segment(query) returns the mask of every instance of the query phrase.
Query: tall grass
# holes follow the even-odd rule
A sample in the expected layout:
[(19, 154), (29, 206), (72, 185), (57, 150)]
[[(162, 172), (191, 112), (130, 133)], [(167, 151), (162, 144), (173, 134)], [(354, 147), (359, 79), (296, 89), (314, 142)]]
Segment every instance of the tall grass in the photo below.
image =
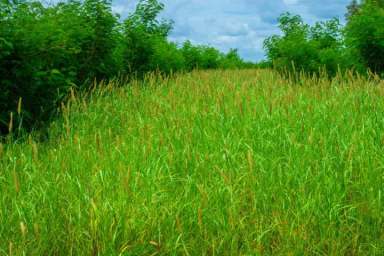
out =
[(53, 123), (49, 130), (49, 140), (40, 142), (31, 135), (25, 142), (0, 144), (0, 255), (301, 255), (383, 255), (384, 251), (384, 131), (384, 86), (383, 82), (355, 77), (333, 79), (301, 78), (300, 85), (287, 81), (271, 71), (245, 70), (241, 71), (203, 71), (177, 76), (171, 79), (148, 78), (144, 83), (134, 82), (125, 87), (112, 89), (113, 85), (105, 85), (87, 97), (72, 95), (70, 103), (63, 107), (63, 118)]

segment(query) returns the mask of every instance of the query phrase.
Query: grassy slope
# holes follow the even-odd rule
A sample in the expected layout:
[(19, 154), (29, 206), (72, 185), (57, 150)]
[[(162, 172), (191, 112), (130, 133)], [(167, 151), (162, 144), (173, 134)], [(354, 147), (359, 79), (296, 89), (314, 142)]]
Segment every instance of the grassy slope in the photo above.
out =
[(384, 89), (359, 79), (347, 83), (303, 80), (304, 86), (291, 85), (270, 71), (228, 71), (196, 72), (158, 83), (153, 78), (145, 88), (137, 84), (127, 88), (96, 91), (89, 102), (77, 99), (66, 112), (64, 120), (51, 125), (49, 142), (37, 143), (31, 138), (29, 142), (5, 145), (0, 150), (0, 254), (59, 255), (119, 254), (128, 255), (244, 255), (270, 254), (379, 255), (384, 251), (384, 206), (383, 202), (384, 162)]

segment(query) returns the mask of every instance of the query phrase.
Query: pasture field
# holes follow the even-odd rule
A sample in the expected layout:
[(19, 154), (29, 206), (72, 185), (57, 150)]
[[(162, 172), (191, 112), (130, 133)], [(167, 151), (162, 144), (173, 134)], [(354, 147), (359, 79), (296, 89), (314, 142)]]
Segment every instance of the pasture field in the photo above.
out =
[(302, 77), (298, 83), (291, 82), (268, 70), (198, 71), (165, 79), (153, 76), (142, 82), (133, 82), (127, 86), (116, 88), (113, 83), (96, 88), (88, 97), (73, 94), (69, 103), (62, 108), (62, 117), (53, 122), (48, 130), (48, 140), (37, 140), (34, 134), (23, 140), (3, 142), (0, 146), (0, 255), (384, 255), (384, 84), (378, 80), (350, 76), (331, 80)]

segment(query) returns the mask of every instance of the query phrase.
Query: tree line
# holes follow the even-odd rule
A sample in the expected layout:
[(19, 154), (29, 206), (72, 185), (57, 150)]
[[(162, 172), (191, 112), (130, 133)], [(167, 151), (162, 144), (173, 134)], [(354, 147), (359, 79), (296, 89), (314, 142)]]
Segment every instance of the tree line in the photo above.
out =
[(156, 0), (140, 0), (135, 11), (123, 19), (112, 11), (111, 0), (71, 0), (52, 5), (45, 5), (39, 1), (17, 0), (0, 0), (0, 130), (3, 134), (19, 128), (29, 128), (37, 127), (50, 119), (60, 103), (66, 96), (71, 88), (88, 89), (94, 80), (98, 81), (118, 77), (139, 78), (152, 71), (168, 74), (179, 71), (190, 71), (194, 69), (235, 68), (251, 67), (252, 63), (247, 63), (240, 58), (236, 49), (232, 50), (225, 54), (210, 46), (194, 45), (188, 41), (180, 46), (167, 40), (173, 24), (169, 21), (157, 18), (165, 6)]
[(322, 22), (318, 22), (312, 26), (305, 24), (300, 16), (287, 13), (282, 14), (279, 18), (279, 27), (282, 32), (280, 36), (274, 35), (265, 40), (264, 44), (264, 48), (267, 54), (267, 65), (271, 66), (281, 71), (288, 72), (294, 72), (303, 71), (310, 74), (327, 74), (332, 76), (341, 71), (350, 70), (364, 74), (368, 71), (384, 76), (384, 0), (364, 0), (360, 2), (353, 0), (347, 8), (346, 21), (346, 25), (341, 25), (340, 21), (336, 18)]

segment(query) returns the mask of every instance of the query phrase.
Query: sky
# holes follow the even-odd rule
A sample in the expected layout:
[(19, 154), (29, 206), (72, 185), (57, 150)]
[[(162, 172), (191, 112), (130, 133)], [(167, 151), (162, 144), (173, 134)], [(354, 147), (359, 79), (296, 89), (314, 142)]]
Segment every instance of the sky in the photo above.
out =
[[(263, 41), (269, 36), (275, 34), (279, 34), (277, 19), (280, 14), (288, 11), (292, 13), (301, 15), (306, 23), (312, 24), (316, 22), (336, 17), (343, 21), (346, 7), (351, 0), (159, 0), (166, 6), (160, 17), (162, 18), (174, 20), (174, 28), (169, 37), (170, 40), (179, 43), (189, 40), (193, 43), (198, 44), (205, 44), (215, 47), (224, 52), (232, 48), (237, 48), (242, 58), (251, 61), (258, 61), (264, 58), (265, 54), (263, 50)], [(137, 0), (113, 0), (113, 10), (118, 13), (123, 17), (134, 11)]]

